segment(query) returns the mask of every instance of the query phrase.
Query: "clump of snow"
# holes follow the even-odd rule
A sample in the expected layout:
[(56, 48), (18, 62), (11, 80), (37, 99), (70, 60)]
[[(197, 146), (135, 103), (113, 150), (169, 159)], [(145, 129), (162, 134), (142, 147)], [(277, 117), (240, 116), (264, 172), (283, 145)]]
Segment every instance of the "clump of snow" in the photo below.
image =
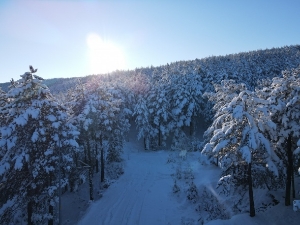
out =
[(51, 114), (47, 116), (47, 119), (52, 122), (58, 121), (57, 120), (57, 118), (53, 115)]
[(2, 147), (6, 145), (6, 140), (5, 139), (1, 139), (0, 142), (0, 147)]
[(300, 147), (300, 138), (297, 142), (297, 146)]
[(18, 125), (23, 126), (27, 124), (28, 119), (26, 114), (23, 114), (21, 115), (15, 119), (15, 123)]
[(38, 139), (39, 137), (39, 133), (36, 131), (35, 131), (32, 136), (31, 139), (34, 144)]
[(44, 153), (44, 155), (49, 156), (47, 155), (52, 155), (53, 153), (53, 149), (47, 149)]
[(48, 173), (55, 170), (56, 169), (52, 166), (46, 166), (45, 169), (46, 172)]
[(294, 200), (293, 203), (293, 209), (295, 212), (299, 210), (300, 210), (300, 200)]
[(23, 159), (23, 155), (17, 155), (19, 156), (15, 157), (15, 162), (14, 169), (17, 170), (21, 170), (23, 166), (23, 161), (22, 163)]
[(39, 109), (32, 109), (30, 108), (26, 110), (26, 112), (29, 116), (30, 114), (33, 119), (37, 119), (39, 115), (40, 111)]
[(242, 119), (243, 115), (243, 107), (240, 105), (238, 105), (234, 108), (233, 113), (233, 117), (238, 120)]
[(58, 129), (60, 126), (61, 122), (53, 122), (52, 125), (53, 128)]
[(212, 152), (217, 153), (223, 148), (227, 146), (229, 142), (229, 140), (222, 140), (221, 142), (216, 145), (212, 151)]
[(50, 186), (48, 189), (48, 195), (52, 197), (57, 189), (57, 187), (55, 186)]
[(6, 143), (7, 145), (7, 149), (9, 150), (13, 148), (16, 144), (17, 138), (15, 135), (14, 137), (7, 139)]
[(10, 199), (0, 207), (0, 215), (2, 215), (4, 211), (8, 208), (12, 207), (16, 200), (16, 197), (12, 198), (14, 199)]
[(240, 150), (240, 151), (242, 154), (243, 159), (248, 163), (251, 163), (251, 152), (248, 146), (243, 146)]
[(4, 162), (1, 166), (0, 164), (0, 176), (5, 173), (6, 170), (10, 168), (10, 164), (8, 162)]
[(268, 157), (267, 164), (268, 165), (266, 165), (268, 169), (272, 172), (277, 176), (278, 176), (278, 170), (276, 166), (273, 161), (269, 158)]

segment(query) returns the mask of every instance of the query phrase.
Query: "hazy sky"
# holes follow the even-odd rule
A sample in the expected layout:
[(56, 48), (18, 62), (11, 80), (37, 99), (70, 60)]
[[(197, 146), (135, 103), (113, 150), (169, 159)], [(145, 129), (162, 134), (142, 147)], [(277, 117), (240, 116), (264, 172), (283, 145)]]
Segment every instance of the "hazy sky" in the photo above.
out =
[(117, 69), (133, 69), (137, 67), (156, 66), (180, 60), (189, 60), (216, 55), (223, 55), (245, 51), (278, 47), (295, 44), (300, 44), (300, 0), (181, 0), (165, 0), (155, 1), (137, 0), (133, 1), (125, 0), (113, 1), (47, 0), (37, 0), (33, 1), (21, 0), (0, 0), (0, 83), (7, 82), (12, 78), (18, 80), (20, 75), (27, 71), (30, 64), (39, 69), (37, 74), (45, 78), (82, 76), (106, 72)]

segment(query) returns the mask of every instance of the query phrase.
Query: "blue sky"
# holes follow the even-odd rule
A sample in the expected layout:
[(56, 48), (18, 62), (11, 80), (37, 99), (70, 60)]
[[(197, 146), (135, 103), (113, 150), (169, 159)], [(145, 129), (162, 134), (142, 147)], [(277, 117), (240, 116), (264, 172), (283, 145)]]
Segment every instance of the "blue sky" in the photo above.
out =
[(7, 82), (12, 78), (19, 79), (19, 75), (27, 71), (30, 64), (39, 68), (37, 75), (46, 78), (83, 76), (91, 74), (102, 73), (116, 69), (133, 69), (137, 67), (156, 66), (180, 60), (189, 60), (216, 55), (224, 55), (228, 54), (295, 44), (299, 44), (300, 30), (300, 0), (253, 0), (249, 1), (239, 0), (202, 0), (170, 1), (166, 0), (156, 1), (137, 0), (133, 1), (125, 0), (106, 1), (54, 0), (18, 0), (0, 0), (0, 60), (1, 64), (0, 83)]

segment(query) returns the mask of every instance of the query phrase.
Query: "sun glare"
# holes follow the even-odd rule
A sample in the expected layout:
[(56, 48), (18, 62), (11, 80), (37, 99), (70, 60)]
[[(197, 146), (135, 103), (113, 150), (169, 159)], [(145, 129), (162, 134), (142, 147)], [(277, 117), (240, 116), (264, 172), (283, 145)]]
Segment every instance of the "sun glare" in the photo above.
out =
[(98, 35), (94, 33), (90, 33), (92, 34), (88, 34), (86, 40), (88, 48), (89, 61), (90, 71), (93, 74), (99, 74), (108, 73), (119, 69), (125, 69), (126, 64), (124, 55), (120, 48), (115, 44), (112, 42), (108, 40), (104, 40)]

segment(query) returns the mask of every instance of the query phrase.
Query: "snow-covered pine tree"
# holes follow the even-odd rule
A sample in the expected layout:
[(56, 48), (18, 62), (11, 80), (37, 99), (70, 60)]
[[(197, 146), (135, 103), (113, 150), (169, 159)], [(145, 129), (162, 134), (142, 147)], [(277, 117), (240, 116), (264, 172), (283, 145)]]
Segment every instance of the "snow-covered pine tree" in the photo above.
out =
[(144, 140), (144, 148), (145, 150), (149, 150), (150, 148), (150, 141), (151, 137), (150, 132), (151, 128), (150, 121), (150, 112), (148, 107), (146, 98), (144, 96), (139, 96), (139, 97), (134, 109), (134, 113), (136, 126), (138, 130), (138, 133), (137, 138), (139, 139), (143, 138)]
[(155, 86), (155, 91), (152, 91), (147, 100), (148, 102), (149, 111), (151, 116), (150, 118), (151, 124), (151, 130), (150, 130), (152, 141), (151, 139), (151, 143), (154, 149), (161, 147), (166, 145), (165, 141), (170, 131), (168, 124), (170, 120), (169, 115), (170, 117), (169, 108), (170, 107), (169, 100), (169, 92), (168, 88), (170, 87), (169, 85), (165, 83), (166, 81), (162, 82), (159, 83), (161, 84)]
[[(272, 120), (276, 122), (278, 138), (275, 143), (276, 150), (280, 156), (286, 168), (286, 188), (285, 205), (290, 205), (291, 187), (294, 193), (294, 188), (292, 185), (294, 174), (295, 169), (293, 163), (295, 156), (299, 157), (299, 150), (294, 150), (297, 148), (296, 143), (299, 144), (300, 132), (300, 122), (299, 124), (300, 116), (300, 75), (300, 68), (299, 68), (288, 71), (282, 71), (282, 77), (277, 77), (273, 78), (270, 86), (265, 88), (266, 92), (265, 98), (270, 101), (270, 105), (269, 109), (272, 116)], [(295, 193), (292, 194), (295, 196)]]
[[(120, 90), (114, 87), (99, 84), (94, 94), (95, 98), (93, 99), (97, 113), (97, 119), (96, 130), (95, 134), (101, 144), (101, 182), (104, 182), (104, 167), (105, 160), (109, 163), (121, 160), (121, 154), (123, 146), (123, 142), (125, 138), (125, 134), (129, 129), (130, 126), (129, 121), (127, 118), (128, 114), (131, 114), (131, 111), (124, 106)], [(104, 142), (108, 143), (107, 144), (107, 152), (104, 154)], [(102, 156), (106, 155), (106, 159)]]
[(84, 150), (84, 144), (83, 140), (85, 140), (85, 135), (80, 121), (84, 121), (85, 119), (81, 113), (82, 113), (87, 102), (88, 96), (85, 85), (81, 79), (77, 79), (77, 82), (74, 89), (69, 89), (62, 98), (65, 99), (64, 105), (68, 110), (70, 118), (70, 122), (75, 126), (76, 126), (80, 133), (79, 137), (77, 141), (79, 145), (78, 151), (74, 152), (73, 155), (74, 162), (76, 166), (72, 168), (70, 179), (70, 190), (73, 191), (81, 182), (80, 177), (84, 175), (86, 171), (86, 165), (83, 165), (82, 162), (86, 163), (87, 156)]
[(116, 110), (112, 113), (110, 113), (112, 122), (112, 131), (109, 136), (108, 139), (109, 146), (106, 159), (107, 163), (118, 162), (122, 161), (121, 153), (123, 152), (123, 144), (125, 140), (125, 137), (130, 128), (129, 118), (132, 116), (132, 112), (129, 108), (131, 108), (130, 104), (132, 101), (132, 99), (128, 99), (129, 93), (117, 86), (115, 87), (110, 87), (107, 91), (112, 97), (110, 101), (115, 107)]
[[(135, 72), (132, 78), (126, 80), (126, 88), (128, 89), (133, 93), (134, 97), (134, 102), (135, 104), (138, 102), (139, 98), (144, 97), (148, 92), (150, 88), (150, 83), (149, 76), (147, 76), (144, 74), (140, 72)], [(132, 108), (132, 111), (134, 111), (134, 108)]]
[[(0, 107), (2, 107), (9, 102), (8, 101), (8, 100), (6, 92), (4, 92), (1, 88), (0, 86)], [(6, 121), (5, 120), (6, 115), (7, 116), (4, 112), (3, 114), (0, 114), (0, 127), (2, 123), (2, 122)], [(0, 139), (1, 137), (1, 132), (0, 134)]]
[(93, 173), (93, 167), (97, 165), (97, 159), (94, 153), (93, 149), (95, 142), (95, 138), (93, 126), (95, 126), (96, 122), (94, 116), (96, 111), (93, 107), (92, 113), (90, 107), (89, 100), (90, 98), (89, 91), (86, 90), (85, 84), (82, 83), (79, 79), (78, 83), (73, 91), (69, 90), (68, 95), (71, 97), (67, 105), (69, 107), (71, 114), (71, 120), (80, 132), (79, 136), (78, 141), (80, 147), (80, 151), (75, 155), (76, 163), (77, 170), (74, 171), (73, 183), (75, 183), (79, 176), (88, 173), (89, 189), (89, 200), (94, 200), (94, 196)]
[(133, 115), (135, 118), (137, 128), (139, 131), (138, 135), (138, 139), (144, 138), (144, 143), (145, 149), (156, 149), (161, 146), (165, 146), (165, 142), (167, 137), (169, 133), (169, 125), (168, 125), (170, 113), (169, 112), (169, 90), (170, 84), (168, 79), (168, 75), (166, 71), (162, 72), (162, 69), (158, 70), (154, 70), (152, 74), (149, 79), (145, 81), (144, 87), (138, 95), (138, 100), (135, 106), (134, 113)]
[[(252, 165), (265, 163), (274, 174), (279, 174), (275, 164), (279, 159), (272, 148), (272, 146), (266, 137), (269, 130), (273, 130), (275, 126), (270, 119), (265, 106), (268, 102), (258, 99), (254, 92), (249, 91), (244, 84), (236, 84), (233, 80), (222, 81), (221, 85), (215, 85), (216, 93), (210, 93), (204, 94), (212, 101), (216, 102), (216, 114), (213, 122), (206, 132), (209, 139), (209, 143), (207, 143), (201, 153), (208, 155), (213, 161), (216, 159), (217, 164), (225, 171), (232, 167), (240, 166), (246, 169), (249, 190), (250, 212), (250, 216), (255, 216), (255, 212), (252, 185)], [(228, 178), (232, 174), (224, 174)], [(241, 166), (245, 163), (246, 167)], [(222, 176), (220, 181), (224, 179)], [(268, 126), (268, 129), (263, 128)]]
[(73, 165), (72, 156), (72, 149), (77, 147), (76, 137), (78, 133), (75, 127), (68, 123), (68, 116), (65, 108), (58, 104), (51, 94), (48, 88), (42, 82), (41, 77), (33, 76), (31, 72), (26, 72), (18, 82), (13, 82), (7, 94), (9, 101), (0, 108), (0, 117), (5, 117), (2, 121), (0, 130), (1, 134), (0, 147), (0, 177), (3, 187), (0, 196), (0, 212), (0, 224), (14, 224), (18, 221), (24, 223), (26, 218), (28, 224), (49, 224), (53, 224), (54, 212), (54, 208), (58, 199), (58, 192), (63, 186), (67, 184), (68, 172)]
[(171, 119), (169, 123), (169, 128), (174, 135), (173, 140), (173, 145), (176, 146), (180, 141), (180, 137), (184, 131), (183, 127), (189, 127), (189, 134), (193, 135), (196, 126), (197, 126), (195, 117), (202, 114), (201, 107), (203, 104), (202, 89), (202, 85), (201, 78), (195, 70), (190, 72), (186, 71), (183, 75), (179, 74), (175, 74), (170, 77), (172, 81), (169, 88), (169, 93), (168, 93), (170, 105)]
[(73, 112), (74, 123), (76, 123), (81, 132), (79, 140), (80, 145), (83, 149), (82, 161), (89, 166), (90, 199), (93, 200), (93, 186), (92, 179), (94, 167), (96, 167), (96, 171), (98, 171), (98, 161), (100, 158), (101, 169), (100, 178), (101, 182), (104, 182), (105, 160), (108, 163), (121, 160), (121, 155), (125, 133), (129, 130), (129, 121), (127, 118), (131, 111), (125, 107), (124, 103), (125, 101), (121, 88), (116, 85), (116, 87), (111, 87), (112, 81), (101, 82), (95, 78), (90, 81), (86, 85), (79, 85), (74, 95), (73, 99), (77, 99), (71, 107)]
[(4, 92), (1, 88), (0, 86), (0, 107), (1, 107), (6, 104), (8, 100), (7, 97), (6, 92)]

